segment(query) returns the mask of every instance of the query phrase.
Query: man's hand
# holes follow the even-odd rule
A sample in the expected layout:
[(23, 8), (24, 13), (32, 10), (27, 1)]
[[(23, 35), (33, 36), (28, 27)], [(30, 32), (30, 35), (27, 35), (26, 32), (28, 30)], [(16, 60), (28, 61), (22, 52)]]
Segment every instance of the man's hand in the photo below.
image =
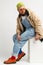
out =
[(18, 33), (17, 38), (20, 42), (21, 38), (20, 33), (19, 35)]
[(36, 34), (35, 39), (38, 40), (40, 39), (40, 35), (38, 34)]

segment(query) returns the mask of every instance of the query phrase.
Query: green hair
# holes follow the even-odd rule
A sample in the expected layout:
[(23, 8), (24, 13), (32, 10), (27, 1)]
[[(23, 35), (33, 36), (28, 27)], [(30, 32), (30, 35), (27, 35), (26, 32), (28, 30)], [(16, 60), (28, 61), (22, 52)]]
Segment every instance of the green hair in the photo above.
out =
[(18, 10), (21, 6), (24, 6), (24, 3), (23, 2), (19, 2), (16, 6)]

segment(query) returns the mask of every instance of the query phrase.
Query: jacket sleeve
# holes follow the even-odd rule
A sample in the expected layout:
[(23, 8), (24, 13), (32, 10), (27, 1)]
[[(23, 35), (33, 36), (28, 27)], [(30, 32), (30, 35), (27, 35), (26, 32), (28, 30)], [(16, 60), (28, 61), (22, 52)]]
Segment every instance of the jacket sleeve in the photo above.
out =
[(17, 20), (16, 31), (17, 34), (20, 33), (19, 21), (17, 17)]
[(31, 11), (30, 10), (30, 15), (32, 20), (33, 20), (35, 28), (35, 32), (39, 34), (40, 36), (42, 32), (41, 23), (41, 22), (38, 16), (34, 15), (36, 14), (34, 13)]

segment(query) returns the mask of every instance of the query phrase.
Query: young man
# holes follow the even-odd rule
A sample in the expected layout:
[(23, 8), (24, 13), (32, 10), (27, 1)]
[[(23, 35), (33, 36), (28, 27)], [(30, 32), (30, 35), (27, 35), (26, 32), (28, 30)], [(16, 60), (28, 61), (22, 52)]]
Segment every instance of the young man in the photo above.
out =
[(30, 9), (26, 9), (23, 3), (21, 2), (20, 1), (17, 5), (17, 9), (19, 13), (19, 14), (17, 18), (17, 26), (16, 33), (13, 37), (14, 45), (13, 49), (13, 53), (12, 56), (7, 60), (3, 62), (6, 64), (15, 63), (21, 59), (25, 54), (21, 49), (22, 49), (22, 48), (25, 44), (27, 40), (33, 38), (31, 37), (35, 37), (36, 40), (41, 39), (43, 38), (43, 31), (41, 27), (41, 22), (40, 21), (36, 16)]

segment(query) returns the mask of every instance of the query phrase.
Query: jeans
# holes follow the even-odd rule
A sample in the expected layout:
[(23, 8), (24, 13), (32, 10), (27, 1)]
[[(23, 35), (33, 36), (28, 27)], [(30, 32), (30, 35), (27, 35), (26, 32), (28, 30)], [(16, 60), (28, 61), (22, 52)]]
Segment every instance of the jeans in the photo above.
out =
[(18, 54), (20, 50), (21, 49), (22, 49), (26, 42), (28, 40), (35, 36), (35, 32), (34, 28), (29, 28), (28, 30), (27, 28), (25, 32), (21, 34), (21, 38), (20, 42), (17, 38), (17, 34), (14, 34), (13, 39), (14, 44), (13, 49), (13, 54), (14, 56), (18, 56)]

